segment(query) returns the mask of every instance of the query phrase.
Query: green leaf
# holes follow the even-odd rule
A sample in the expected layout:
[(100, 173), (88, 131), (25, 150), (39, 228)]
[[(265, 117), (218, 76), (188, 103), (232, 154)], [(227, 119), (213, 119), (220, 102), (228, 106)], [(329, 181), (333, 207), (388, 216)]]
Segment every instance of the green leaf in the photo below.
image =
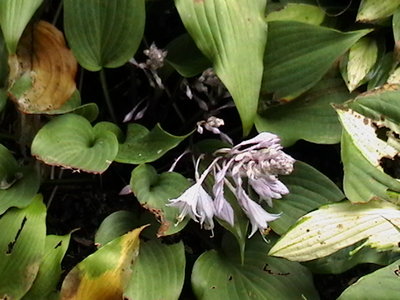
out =
[(267, 26), (263, 19), (266, 6), (266, 0), (222, 0), (200, 1), (175, 0), (175, 4), (185, 27), (194, 40), (197, 46), (212, 63), (216, 73), (227, 88), (234, 100), (242, 121), (244, 134), (248, 134), (253, 124), (256, 113), (263, 70), (263, 57), (267, 36)]
[(323, 79), (313, 88), (297, 99), (288, 103), (268, 108), (260, 112), (255, 121), (256, 127), (259, 132), (266, 131), (275, 133), (280, 137), (284, 146), (290, 146), (300, 139), (321, 144), (332, 144), (340, 142), (341, 130), (341, 126), (336, 114), (331, 105), (333, 103), (342, 103), (349, 99), (350, 95), (341, 79)]
[(190, 185), (187, 179), (178, 173), (172, 172), (168, 172), (158, 175), (155, 169), (149, 165), (144, 164), (138, 166), (132, 171), (130, 183), (131, 188), (141, 205), (152, 212), (157, 218), (161, 224), (157, 234), (159, 236), (164, 236), (176, 233), (183, 229), (186, 225), (188, 220), (187, 218), (175, 226), (177, 216), (179, 215), (179, 209), (171, 206), (165, 206), (170, 202), (167, 200), (179, 197)]
[(307, 213), (325, 204), (337, 201), (343, 200), (344, 196), (338, 187), (324, 175), (312, 167), (302, 162), (297, 161), (293, 172), (287, 176), (281, 176), (280, 179), (288, 188), (290, 193), (281, 199), (274, 200), (272, 208), (268, 208), (268, 212), (278, 213), (282, 213), (281, 217), (275, 221), (270, 223), (270, 226), (276, 233), (281, 234), (285, 233), (298, 219)]
[(0, 230), (2, 233), (0, 237), (0, 299), (20, 299), (31, 287), (37, 275), (42, 259), (45, 245), (46, 229), (45, 221), (46, 215), (46, 209), (42, 201), (42, 197), (37, 195), (31, 205), (23, 209), (12, 208), (4, 215), (0, 219)]
[(382, 57), (375, 67), (376, 68), (371, 78), (368, 82), (367, 89), (367, 90), (371, 90), (375, 88), (379, 87), (383, 85), (387, 82), (389, 75), (393, 69), (394, 63), (394, 56), (393, 52), (389, 52), (382, 56)]
[(8, 97), (8, 94), (6, 90), (2, 89), (0, 89), (0, 113), (2, 112), (6, 105)]
[(398, 139), (400, 118), (400, 112), (398, 108), (400, 104), (399, 91), (387, 86), (382, 87), (384, 88), (361, 95), (354, 100), (336, 108), (344, 129), (342, 140), (342, 157), (345, 175), (344, 180), (344, 188), (346, 196), (353, 202), (365, 202), (378, 197), (398, 204), (399, 200), (396, 194), (400, 192), (399, 174), (396, 170), (397, 156), (400, 150), (400, 143)]
[(268, 23), (268, 38), (264, 61), (264, 72), (263, 83), (261, 89), (261, 94), (264, 98), (266, 94), (273, 93), (274, 99), (292, 99), (314, 86), (331, 67), (334, 62), (359, 39), (372, 30), (362, 30), (344, 33), (339, 31), (324, 27), (297, 22), (289, 21), (274, 21)]
[(363, 22), (367, 23), (376, 21), (379, 19), (385, 18), (391, 16), (400, 5), (400, 0), (362, 0), (357, 14), (356, 21)]
[(82, 170), (87, 172), (96, 173), (102, 173), (107, 169), (117, 155), (118, 149), (118, 142), (116, 137), (112, 132), (99, 130), (91, 126), (88, 120), (81, 116), (74, 114), (67, 114), (56, 117), (39, 130), (33, 141), (31, 151), (33, 155), (47, 164)]
[(211, 67), (211, 63), (200, 51), (196, 46), (192, 38), (187, 34), (183, 34), (176, 38), (168, 44), (166, 49), (168, 53), (166, 60), (181, 76), (186, 77), (191, 77), (195, 76), (199, 74), (207, 68)]
[(174, 300), (178, 299), (183, 286), (185, 274), (185, 257), (184, 246), (182, 242), (170, 245), (164, 244), (159, 241), (151, 241), (141, 244), (139, 254), (128, 286), (124, 294), (125, 297), (129, 299), (152, 300), (158, 300), (162, 294), (162, 300)]
[(320, 25), (324, 21), (325, 13), (320, 7), (312, 5), (300, 3), (288, 3), (282, 10), (274, 11), (268, 14), (266, 20), (267, 22), (274, 21), (294, 21), (316, 25)]
[(95, 238), (95, 243), (100, 246), (104, 245), (114, 239), (126, 233), (139, 225), (137, 220), (137, 216), (133, 212), (121, 210), (113, 213), (108, 216), (104, 219), (96, 233)]
[[(9, 58), (3, 34), (0, 29), (0, 87), (2, 88), (6, 88), (8, 81), (9, 70), (8, 59)], [(3, 100), (0, 100), (0, 113), (1, 111), (1, 101)], [(2, 95), (0, 99), (3, 97)]]
[(394, 251), (399, 252), (398, 242), (400, 241), (400, 233), (393, 225), (400, 226), (400, 211), (397, 206), (385, 201), (374, 200), (364, 204), (353, 204), (349, 201), (333, 204), (326, 205), (317, 210), (306, 215), (299, 219), (297, 223), (274, 245), (269, 254), (297, 261), (306, 261), (327, 256), (339, 250), (361, 241), (366, 240), (359, 247), (351, 252), (355, 253), (361, 248), (367, 246), (375, 248), (379, 251)]
[(0, 144), (0, 190), (5, 190), (11, 187), (21, 176), (22, 175), (17, 172), (19, 171), (19, 167), (17, 162), (11, 153), (7, 148)]
[(42, 4), (43, 0), (2, 0), (0, 3), (0, 25), (2, 30), (9, 54), (14, 54), (16, 50), (19, 40), (25, 28), (31, 19), (33, 15), (40, 5)]
[(353, 245), (344, 248), (328, 256), (310, 261), (301, 263), (314, 273), (335, 274), (340, 274), (352, 268), (358, 264), (369, 263), (383, 265), (387, 265), (400, 258), (400, 253), (391, 252), (389, 251), (381, 252), (375, 249), (367, 247), (364, 247), (353, 253), (354, 250), (358, 248), (365, 241), (361, 241)]
[(400, 293), (399, 276), (400, 278), (400, 260), (397, 261), (388, 266), (380, 269), (370, 274), (366, 275), (362, 277), (356, 282), (346, 289), (340, 296), (337, 300), (355, 300), (359, 299), (366, 300), (373, 300), (377, 299), (382, 300), (391, 300), (396, 298)]
[(20, 174), (21, 178), (15, 182), (12, 186), (7, 189), (0, 189), (0, 215), (4, 213), (8, 209), (11, 207), (23, 208), (30, 205), (39, 189), (40, 185), (40, 177), (35, 169), (31, 166), (26, 166), (19, 169)]
[(104, 67), (111, 68), (115, 68), (120, 66), (127, 62), (136, 52), (143, 36), (145, 20), (145, 0), (139, 0), (102, 1), (100, 4), (98, 0), (64, 0), (64, 25), (66, 37), (71, 48), (79, 63), (85, 68), (92, 71), (98, 71)]
[(356, 88), (363, 83), (363, 80), (373, 67), (375, 65), (378, 55), (378, 47), (376, 41), (373, 39), (368, 37), (364, 37), (359, 40), (350, 48), (347, 66), (346, 83), (350, 91), (352, 91)]
[(234, 255), (234, 248), (229, 247), (227, 251), (219, 252), (215, 250), (211, 250), (205, 253), (198, 258), (193, 268), (192, 275), (192, 286), (197, 299), (202, 300), (228, 299), (232, 300), (255, 299), (319, 299), (317, 292), (314, 288), (311, 273), (304, 267), (297, 263), (281, 259), (268, 256), (269, 245), (265, 243), (258, 235), (249, 240), (246, 245), (245, 261), (242, 265), (239, 258)]
[(62, 273), (61, 266), (61, 262), (69, 246), (70, 234), (64, 236), (48, 235), (46, 239), (44, 251), (44, 256), (37, 276), (32, 287), (22, 299), (25, 300), (35, 300), (48, 299), (50, 295), (56, 291), (58, 282)]
[(156, 126), (150, 131), (145, 127), (139, 124), (131, 123), (128, 127), (125, 141), (119, 145), (119, 149), (117, 157), (114, 159), (118, 162), (134, 164), (140, 164), (155, 161), (167, 152), (175, 147), (189, 135), (181, 136), (175, 136), (170, 134), (165, 131), (158, 125)]

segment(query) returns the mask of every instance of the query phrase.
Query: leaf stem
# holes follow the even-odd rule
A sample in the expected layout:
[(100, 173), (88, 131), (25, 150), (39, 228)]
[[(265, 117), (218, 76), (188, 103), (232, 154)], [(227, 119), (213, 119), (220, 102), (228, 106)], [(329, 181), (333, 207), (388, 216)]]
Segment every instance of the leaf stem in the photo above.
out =
[(114, 123), (117, 123), (117, 120), (114, 111), (109, 93), (104, 69), (101, 69), (100, 72), (100, 79), (103, 92), (107, 107), (111, 118)]

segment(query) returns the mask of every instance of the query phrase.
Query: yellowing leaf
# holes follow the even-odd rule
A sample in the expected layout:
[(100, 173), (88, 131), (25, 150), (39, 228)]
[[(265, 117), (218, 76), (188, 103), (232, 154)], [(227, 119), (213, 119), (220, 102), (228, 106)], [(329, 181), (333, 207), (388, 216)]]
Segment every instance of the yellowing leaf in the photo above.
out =
[(368, 37), (364, 37), (359, 40), (350, 48), (348, 61), (347, 68), (347, 75), (348, 79), (347, 83), (349, 91), (352, 91), (360, 85), (365, 77), (372, 68), (376, 62), (378, 55), (378, 47), (376, 41), (373, 39)]
[(146, 226), (142, 226), (108, 243), (80, 263), (68, 274), (63, 283), (61, 291), (61, 300), (119, 300), (123, 299), (123, 292), (128, 283), (131, 272), (131, 266), (138, 254), (140, 241), (139, 234)]
[(76, 89), (75, 81), (75, 77), (77, 69), (77, 63), (71, 52), (67, 47), (62, 33), (55, 27), (49, 23), (41, 21), (27, 29), (21, 39), (16, 54), (9, 56), (9, 63), (10, 72), (9, 81), (9, 88), (12, 100), (16, 102), (20, 110), (26, 113), (36, 113), (60, 108), (72, 95)]
[(362, 241), (364, 242), (349, 254), (354, 254), (362, 248), (367, 247), (375, 248), (379, 251), (400, 251), (398, 244), (400, 240), (400, 233), (397, 227), (400, 226), (400, 211), (396, 205), (383, 201), (374, 200), (364, 204), (353, 204), (348, 201), (326, 205), (302, 217), (298, 221), (271, 249), (269, 253), (270, 255), (282, 257), (296, 261), (307, 261), (327, 256), (339, 250)]

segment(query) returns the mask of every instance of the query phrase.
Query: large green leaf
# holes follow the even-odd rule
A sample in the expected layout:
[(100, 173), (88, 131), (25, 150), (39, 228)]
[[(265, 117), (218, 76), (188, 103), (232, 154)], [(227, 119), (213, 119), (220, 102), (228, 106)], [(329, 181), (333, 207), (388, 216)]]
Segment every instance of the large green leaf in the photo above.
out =
[(115, 161), (124, 163), (137, 164), (145, 163), (154, 161), (161, 157), (168, 151), (175, 147), (189, 135), (181, 136), (174, 136), (165, 131), (158, 124), (150, 131), (145, 127), (139, 124), (132, 123), (128, 125), (125, 141), (119, 145), (118, 155), (116, 156)]
[(304, 163), (297, 161), (293, 172), (289, 175), (280, 177), (281, 181), (288, 187), (290, 193), (281, 199), (274, 200), (273, 207), (267, 210), (274, 213), (282, 213), (281, 217), (275, 221), (270, 223), (270, 226), (276, 233), (281, 234), (285, 233), (300, 217), (313, 210), (325, 204), (341, 200), (345, 197), (344, 196), (337, 186), (324, 175), (312, 167)]
[(9, 54), (15, 54), (16, 50), (19, 40), (26, 26), (31, 19), (33, 15), (44, 0), (2, 0), (0, 3), (0, 24), (4, 37), (7, 47)]
[(46, 209), (42, 201), (42, 197), (38, 195), (34, 200), (31, 205), (23, 209), (12, 208), (4, 215), (0, 219), (0, 299), (20, 299), (31, 287), (37, 275), (42, 259), (44, 250), (46, 233), (45, 216), (46, 218)]
[(186, 225), (188, 220), (187, 218), (175, 226), (176, 219), (179, 214), (178, 208), (170, 206), (165, 206), (170, 202), (167, 200), (179, 197), (190, 185), (188, 180), (178, 173), (170, 172), (159, 174), (156, 171), (152, 166), (144, 164), (135, 168), (132, 172), (130, 183), (131, 188), (141, 205), (152, 212), (157, 218), (161, 224), (157, 234), (159, 236), (171, 235), (183, 229)]
[(137, 50), (143, 35), (145, 20), (145, 0), (87, 0), (83, 1), (79, 0), (64, 0), (64, 26), (67, 39), (70, 46), (79, 63), (85, 68), (92, 71), (96, 71), (102, 69), (103, 67), (114, 68), (122, 65), (132, 58)]
[(330, 103), (342, 103), (349, 99), (350, 95), (341, 79), (323, 79), (313, 88), (297, 99), (288, 103), (268, 108), (260, 112), (255, 121), (256, 127), (259, 132), (265, 131), (272, 132), (280, 136), (283, 145), (288, 146), (294, 144), (297, 140), (302, 139), (315, 143), (326, 144), (332, 144), (340, 142), (341, 130), (341, 126), (336, 114)]
[(396, 9), (400, 6), (400, 0), (362, 0), (357, 14), (356, 21), (361, 22), (372, 22), (383, 18), (388, 17), (394, 13)]
[(397, 261), (386, 267), (380, 269), (372, 273), (362, 277), (356, 282), (346, 289), (340, 296), (337, 300), (373, 300), (377, 299), (382, 300), (389, 300), (396, 299), (400, 293), (399, 276), (400, 278), (400, 260)]
[(213, 64), (215, 72), (228, 89), (234, 100), (242, 121), (244, 133), (249, 133), (255, 119), (263, 69), (263, 57), (267, 36), (267, 26), (264, 20), (266, 0), (217, 0), (199, 1), (175, 0), (175, 4), (186, 28), (198, 47)]
[(342, 158), (345, 172), (344, 183), (345, 195), (353, 202), (365, 202), (377, 197), (399, 204), (398, 194), (400, 190), (399, 174), (397, 170), (398, 156), (400, 149), (399, 133), (400, 113), (399, 107), (400, 103), (400, 91), (391, 87), (386, 86), (381, 89), (361, 95), (354, 100), (336, 108), (344, 129), (342, 141)]
[(235, 253), (235, 244), (229, 246), (225, 252), (213, 250), (207, 252), (200, 256), (193, 267), (192, 278), (192, 287), (198, 300), (212, 300), (227, 299), (232, 300), (255, 299), (261, 299), (265, 300), (272, 299), (319, 299), (318, 295), (313, 286), (311, 273), (304, 267), (297, 263), (277, 258), (271, 257), (267, 255), (270, 246), (262, 240), (258, 234), (247, 242), (246, 247), (245, 259), (243, 265)]
[(61, 267), (61, 262), (69, 246), (70, 234), (63, 236), (47, 235), (44, 250), (44, 256), (37, 276), (32, 287), (23, 298), (23, 300), (36, 300), (49, 299), (49, 296), (56, 291), (57, 285), (62, 272)]
[(127, 288), (123, 295), (129, 299), (152, 300), (158, 300), (162, 294), (162, 300), (174, 300), (178, 299), (182, 289), (185, 275), (185, 257), (184, 246), (182, 242), (170, 245), (164, 244), (159, 241), (151, 241), (141, 244), (139, 255), (135, 264), (134, 270)]
[(31, 151), (34, 156), (48, 164), (61, 166), (68, 168), (77, 169), (94, 173), (101, 173), (105, 171), (116, 157), (118, 150), (118, 142), (116, 136), (112, 132), (101, 130), (101, 128), (92, 127), (87, 119), (81, 116), (74, 114), (66, 114), (53, 119), (42, 128), (38, 132), (33, 141)]
[(304, 216), (274, 245), (269, 254), (275, 256), (284, 257), (290, 260), (301, 261), (306, 261), (327, 256), (341, 249), (349, 246), (361, 241), (366, 240), (361, 245), (352, 252), (353, 253), (365, 246), (375, 248), (380, 251), (386, 251), (390, 250), (400, 252), (398, 245), (400, 238), (400, 231), (394, 226), (400, 226), (400, 211), (397, 206), (388, 202), (375, 200), (364, 204), (353, 204), (349, 201), (333, 204), (325, 205), (318, 210), (310, 213)]
[(268, 93), (273, 93), (274, 99), (293, 99), (316, 84), (329, 69), (337, 58), (339, 57), (359, 39), (371, 30), (362, 30), (344, 33), (333, 29), (304, 23), (289, 21), (273, 21), (268, 23), (268, 38), (264, 61), (264, 74), (261, 92), (262, 97), (266, 97)]

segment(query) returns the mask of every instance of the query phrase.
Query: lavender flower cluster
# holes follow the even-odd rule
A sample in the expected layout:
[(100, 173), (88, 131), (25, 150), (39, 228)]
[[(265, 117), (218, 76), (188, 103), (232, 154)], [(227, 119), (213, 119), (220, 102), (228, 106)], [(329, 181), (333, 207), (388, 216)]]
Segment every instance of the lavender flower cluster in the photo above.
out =
[[(249, 238), (258, 230), (263, 234), (268, 229), (268, 223), (279, 218), (279, 214), (268, 213), (261, 205), (252, 199), (244, 186), (246, 181), (258, 195), (261, 201), (266, 201), (267, 205), (272, 206), (272, 199), (278, 199), (289, 192), (286, 186), (278, 179), (278, 175), (286, 175), (292, 173), (295, 160), (290, 156), (283, 152), (279, 137), (269, 132), (262, 132), (255, 137), (245, 141), (231, 148), (223, 148), (215, 152), (216, 157), (200, 176), (198, 170), (200, 159), (196, 163), (195, 184), (190, 187), (178, 198), (169, 200), (169, 205), (177, 207), (180, 213), (177, 219), (178, 223), (188, 216), (208, 230), (214, 230), (214, 216), (234, 226), (235, 219), (234, 211), (231, 205), (226, 199), (224, 195), (225, 188), (230, 189), (235, 196), (240, 207), (249, 219), (252, 227)], [(209, 175), (214, 177), (214, 184), (212, 190), (213, 198), (203, 187), (204, 180)]]

